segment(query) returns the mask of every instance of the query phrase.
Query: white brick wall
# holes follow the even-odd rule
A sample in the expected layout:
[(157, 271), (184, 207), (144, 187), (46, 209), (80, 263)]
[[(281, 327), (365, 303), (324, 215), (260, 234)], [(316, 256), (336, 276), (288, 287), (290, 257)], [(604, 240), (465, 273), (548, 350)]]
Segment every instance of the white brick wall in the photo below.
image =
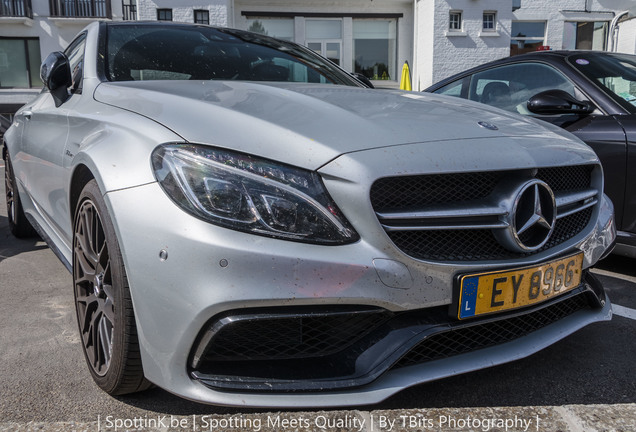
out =
[(194, 22), (194, 10), (208, 10), (210, 17), (210, 25), (223, 26), (229, 26), (231, 4), (230, 0), (202, 0), (190, 2), (184, 1), (176, 2), (173, 0), (137, 0), (138, 6), (138, 19), (154, 21), (157, 20), (157, 9), (172, 9), (174, 22)]
[[(433, 56), (433, 78), (435, 82), (473, 66), (509, 55), (510, 28), (511, 22), (511, 0), (483, 0), (479, 1), (467, 0), (448, 0), (446, 1), (438, 1), (435, 18), (435, 42)], [(448, 20), (449, 10), (463, 10), (463, 29), (466, 35), (457, 37), (448, 36)], [(497, 11), (497, 36), (491, 36), (491, 32), (482, 32), (483, 11)], [(442, 5), (446, 3), (446, 8)]]
[[(489, 61), (508, 56), (510, 51), (510, 30), (512, 14), (511, 0), (435, 0), (433, 1), (420, 1), (418, 5), (417, 36), (417, 80), (416, 89), (423, 89), (435, 82), (466, 69)], [(497, 31), (493, 33), (482, 31), (483, 11), (496, 11)], [(449, 32), (449, 14), (451, 10), (462, 12), (462, 33)]]

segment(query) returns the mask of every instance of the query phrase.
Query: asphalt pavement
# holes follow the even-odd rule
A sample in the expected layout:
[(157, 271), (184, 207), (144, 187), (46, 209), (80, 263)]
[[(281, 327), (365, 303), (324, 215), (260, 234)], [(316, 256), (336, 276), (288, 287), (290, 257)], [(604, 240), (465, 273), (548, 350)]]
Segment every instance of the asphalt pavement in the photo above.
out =
[[(377, 405), (327, 411), (279, 411), (234, 408), (204, 405), (181, 399), (157, 388), (133, 396), (111, 397), (99, 390), (92, 381), (83, 358), (75, 318), (70, 274), (40, 239), (17, 240), (9, 233), (4, 193), (0, 196), (0, 431), (70, 431), (74, 430), (107, 431), (256, 431), (459, 431), (636, 432), (636, 278), (636, 261), (614, 256), (603, 261), (595, 271), (606, 287), (615, 307), (613, 321), (591, 325), (538, 353), (519, 361), (410, 388)], [(0, 163), (0, 179), (5, 177)]]

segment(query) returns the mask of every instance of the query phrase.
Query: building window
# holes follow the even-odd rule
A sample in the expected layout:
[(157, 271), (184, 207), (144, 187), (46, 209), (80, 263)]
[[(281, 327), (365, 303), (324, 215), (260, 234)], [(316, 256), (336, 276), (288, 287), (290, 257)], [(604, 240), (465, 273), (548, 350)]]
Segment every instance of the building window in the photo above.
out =
[(157, 20), (160, 21), (171, 21), (173, 20), (172, 13), (172, 9), (157, 9)]
[(32, 8), (30, 0), (2, 0), (0, 3), (0, 17), (24, 17), (33, 18)]
[(127, 21), (130, 20), (137, 20), (137, 11), (136, 0), (122, 0), (122, 8), (123, 20)]
[(397, 35), (397, 20), (393, 19), (353, 19), (354, 72), (360, 73), (373, 80), (396, 80)]
[(209, 17), (209, 11), (207, 10), (194, 10), (194, 23), (209, 25), (210, 22)]
[(2, 38), (0, 40), (0, 88), (25, 88), (42, 87), (43, 84), (39, 77), (39, 73), (41, 61), (39, 40), (34, 38)]
[(342, 65), (342, 36), (343, 32), (342, 27), (343, 24), (342, 19), (307, 19), (305, 22), (305, 41), (307, 47), (338, 65)]
[(571, 50), (575, 49), (590, 50), (605, 50), (608, 30), (608, 21), (586, 22), (570, 22), (566, 21), (564, 24), (563, 49)]
[(496, 31), (496, 12), (490, 11), (485, 11), (483, 14), (483, 19), (482, 30), (488, 32), (492, 32)]
[(248, 31), (250, 31), (261, 34), (274, 37), (285, 40), (292, 41), (294, 40), (294, 22), (293, 18), (260, 18), (258, 19), (248, 19)]
[(452, 31), (461, 31), (462, 29), (462, 11), (450, 11), (449, 20), (449, 30)]
[(539, 47), (544, 46), (546, 22), (544, 21), (513, 21), (511, 27), (511, 48), (510, 55), (516, 55), (528, 52), (537, 51)]
[(49, 3), (51, 16), (56, 17), (101, 18), (112, 18), (111, 13), (111, 0), (50, 0)]

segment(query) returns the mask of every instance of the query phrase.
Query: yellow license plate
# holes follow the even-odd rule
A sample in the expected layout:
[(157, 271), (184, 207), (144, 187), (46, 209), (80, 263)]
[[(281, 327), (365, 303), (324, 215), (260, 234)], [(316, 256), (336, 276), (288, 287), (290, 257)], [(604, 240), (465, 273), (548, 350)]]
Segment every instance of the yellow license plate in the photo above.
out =
[(580, 285), (582, 276), (583, 253), (534, 267), (461, 276), (460, 281), (460, 290), (458, 319), (464, 319), (519, 308), (539, 303), (568, 291)]

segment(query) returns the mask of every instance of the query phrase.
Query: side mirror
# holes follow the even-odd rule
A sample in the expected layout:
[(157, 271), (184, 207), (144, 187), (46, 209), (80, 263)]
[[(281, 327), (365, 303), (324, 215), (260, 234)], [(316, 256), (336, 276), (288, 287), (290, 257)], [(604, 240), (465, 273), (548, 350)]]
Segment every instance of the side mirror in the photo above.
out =
[(52, 52), (45, 60), (41, 66), (40, 72), (40, 76), (45, 86), (53, 96), (57, 108), (69, 98), (68, 88), (72, 85), (72, 80), (69, 61), (65, 54), (61, 52)]
[(352, 73), (353, 76), (359, 81), (363, 83), (366, 87), (371, 88), (375, 88), (371, 81), (364, 75), (360, 73)]
[(578, 100), (568, 93), (562, 90), (557, 89), (544, 91), (533, 96), (527, 101), (527, 107), (530, 112), (537, 114), (589, 114), (593, 112), (595, 108), (591, 102)]

